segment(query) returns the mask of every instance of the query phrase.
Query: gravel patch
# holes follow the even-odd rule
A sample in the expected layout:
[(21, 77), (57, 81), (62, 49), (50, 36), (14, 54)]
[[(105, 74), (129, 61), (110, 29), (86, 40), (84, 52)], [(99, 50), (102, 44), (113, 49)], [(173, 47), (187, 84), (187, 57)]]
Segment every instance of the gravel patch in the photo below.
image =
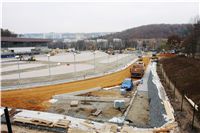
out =
[(162, 101), (159, 97), (158, 92), (156, 85), (152, 82), (152, 78), (153, 78), (152, 72), (151, 72), (149, 77), (148, 84), (148, 90), (149, 102), (150, 108), (149, 106), (150, 112), (150, 125), (153, 127), (159, 127), (161, 126), (166, 122), (163, 115), (164, 114), (166, 115), (165, 109), (163, 103), (162, 105)]

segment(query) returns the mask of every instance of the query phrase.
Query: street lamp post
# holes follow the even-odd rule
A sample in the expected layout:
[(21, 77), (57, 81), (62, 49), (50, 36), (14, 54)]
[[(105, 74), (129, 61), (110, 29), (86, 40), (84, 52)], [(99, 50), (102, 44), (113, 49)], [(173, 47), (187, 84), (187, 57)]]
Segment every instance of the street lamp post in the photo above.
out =
[(51, 75), (50, 62), (50, 54), (47, 54), (48, 60), (48, 66), (49, 72), (49, 76), (51, 79)]
[(117, 68), (119, 64), (118, 63), (118, 52), (117, 55)]
[(15, 56), (16, 60), (17, 58), (18, 70), (18, 82), (20, 86), (20, 81), (21, 77), (20, 72), (19, 60), (19, 56)]
[(73, 52), (74, 58), (74, 74), (76, 80), (76, 56), (75, 58), (76, 54), (76, 53)]
[(96, 65), (95, 56), (96, 52), (95, 51), (93, 52), (94, 56), (94, 72), (95, 74)]

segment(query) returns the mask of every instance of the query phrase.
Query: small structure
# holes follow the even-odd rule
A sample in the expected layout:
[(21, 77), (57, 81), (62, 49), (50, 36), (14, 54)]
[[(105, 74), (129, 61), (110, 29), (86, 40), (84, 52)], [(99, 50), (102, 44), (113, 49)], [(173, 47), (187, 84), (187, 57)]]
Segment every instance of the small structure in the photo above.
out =
[(115, 100), (114, 103), (114, 108), (121, 109), (125, 108), (125, 101), (123, 100)]
[(71, 101), (71, 102), (70, 106), (73, 107), (77, 107), (79, 102), (77, 101)]
[(13, 57), (13, 54), (23, 55), (27, 55), (38, 54), (42, 52), (47, 52), (49, 51), (48, 46), (52, 41), (53, 40), (47, 39), (26, 38), (10, 37), (1, 37), (1, 48), (3, 49), (1, 57), (4, 58)]

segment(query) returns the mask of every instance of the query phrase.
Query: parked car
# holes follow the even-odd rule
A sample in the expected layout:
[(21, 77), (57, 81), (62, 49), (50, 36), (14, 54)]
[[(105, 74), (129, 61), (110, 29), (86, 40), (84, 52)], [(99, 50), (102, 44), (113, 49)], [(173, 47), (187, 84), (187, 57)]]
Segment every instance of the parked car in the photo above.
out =
[(124, 79), (123, 83), (122, 81), (121, 89), (125, 89), (127, 91), (131, 91), (132, 90), (134, 86), (131, 78), (127, 78), (125, 79)]

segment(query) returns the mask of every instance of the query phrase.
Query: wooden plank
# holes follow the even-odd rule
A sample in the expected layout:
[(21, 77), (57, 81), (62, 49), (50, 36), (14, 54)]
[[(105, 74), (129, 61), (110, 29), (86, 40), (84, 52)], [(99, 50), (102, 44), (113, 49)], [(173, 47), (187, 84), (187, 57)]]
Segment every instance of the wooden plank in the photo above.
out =
[(71, 121), (63, 119), (59, 119), (56, 123), (55, 122), (53, 126), (55, 127), (68, 128), (68, 127), (71, 122)]
[(102, 114), (102, 110), (97, 110), (93, 113), (91, 114), (94, 116), (98, 116), (101, 112)]

